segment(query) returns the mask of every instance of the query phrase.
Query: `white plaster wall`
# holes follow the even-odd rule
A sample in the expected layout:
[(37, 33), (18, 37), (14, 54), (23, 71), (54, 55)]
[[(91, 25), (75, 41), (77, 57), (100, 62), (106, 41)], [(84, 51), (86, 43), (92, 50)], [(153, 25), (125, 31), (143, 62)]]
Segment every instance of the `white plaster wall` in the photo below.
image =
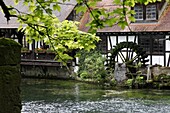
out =
[(35, 48), (38, 48), (36, 47), (41, 48), (41, 44), (40, 46), (41, 41), (35, 41)]
[[(165, 45), (166, 51), (170, 51), (170, 40), (166, 40), (166, 47)], [(166, 67), (168, 62), (169, 56), (170, 53), (166, 53)], [(169, 38), (170, 36), (168, 35), (167, 34), (166, 38)]]
[(118, 43), (127, 41), (126, 36), (118, 36)]
[(29, 50), (32, 50), (32, 45), (33, 44), (29, 43)]
[(148, 57), (146, 59), (148, 60), (149, 58), (149, 62), (145, 63), (148, 65), (150, 64), (150, 58), (151, 58), (149, 54)]
[[(170, 51), (170, 40), (166, 40), (166, 51)], [(169, 38), (169, 36), (166, 36), (166, 38)]]
[(35, 41), (35, 49), (37, 46), (37, 41)]
[[(129, 36), (128, 39), (129, 42), (134, 42), (135, 36)], [(138, 38), (136, 38), (136, 44), (138, 42)]]
[[(166, 53), (166, 67), (168, 62), (169, 56), (170, 53)], [(169, 64), (169, 66), (170, 66), (170, 65)]]
[[(114, 46), (116, 45), (116, 36), (110, 36), (111, 42), (113, 47)], [(110, 42), (109, 38), (107, 38), (108, 46), (108, 50), (112, 49), (111, 48)]]
[(158, 64), (164, 66), (164, 56), (152, 56), (152, 65)]

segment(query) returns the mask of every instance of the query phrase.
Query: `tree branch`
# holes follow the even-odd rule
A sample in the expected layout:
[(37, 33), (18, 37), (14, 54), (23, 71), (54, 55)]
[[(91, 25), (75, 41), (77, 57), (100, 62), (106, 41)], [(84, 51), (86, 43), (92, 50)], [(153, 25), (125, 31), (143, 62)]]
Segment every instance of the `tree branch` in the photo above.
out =
[(47, 30), (46, 34), (47, 32), (47, 36), (52, 47), (56, 54), (62, 61), (62, 62), (66, 64), (67, 65), (65, 65), (70, 75), (71, 74), (72, 74), (70, 69), (69, 68), (67, 64), (67, 61), (66, 63), (60, 55), (59, 55), (52, 42), (52, 41), (51, 37), (52, 38), (48, 33), (49, 31), (46, 27), (46, 32)]
[(42, 4), (37, 0), (36, 1), (41, 7), (50, 17), (55, 18), (51, 16), (53, 15), (50, 15)]
[(95, 21), (96, 21), (97, 24), (100, 25), (99, 20), (98, 22), (98, 18), (97, 20), (93, 13), (91, 9), (87, 3), (87, 1), (85, 1), (87, 0), (83, 1), (86, 6), (90, 12), (90, 13)]
[(123, 12), (125, 19), (126, 23), (127, 21), (127, 26), (130, 31), (131, 33), (132, 31), (132, 30), (129, 25), (128, 22), (126, 15), (125, 6), (125, 0), (123, 0)]
[(6, 6), (6, 5), (3, 0), (0, 0), (0, 5), (4, 13), (6, 18), (7, 18), (7, 21), (9, 21), (11, 16), (9, 10), (12, 10), (10, 9)]

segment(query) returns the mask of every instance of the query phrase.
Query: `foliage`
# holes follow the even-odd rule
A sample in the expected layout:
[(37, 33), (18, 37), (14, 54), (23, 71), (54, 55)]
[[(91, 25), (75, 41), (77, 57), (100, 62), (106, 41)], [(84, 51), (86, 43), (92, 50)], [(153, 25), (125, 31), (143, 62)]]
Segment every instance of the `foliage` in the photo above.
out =
[(128, 78), (125, 82), (125, 86), (128, 86), (130, 88), (140, 88), (144, 87), (145, 84), (146, 86), (146, 79), (145, 75), (142, 75), (141, 71), (137, 71), (136, 74), (132, 74), (132, 73), (127, 74)]
[(113, 11), (107, 11), (109, 10), (99, 7), (101, 8), (97, 8), (96, 9), (98, 1), (99, 2), (103, 0), (89, 0), (88, 2), (85, 0), (77, 0), (79, 7), (77, 7), (77, 12), (86, 12), (87, 10), (89, 11), (92, 18), (91, 17), (91, 22), (87, 25), (90, 27), (89, 31), (92, 32), (96, 32), (98, 28), (104, 28), (107, 24), (108, 26), (112, 26), (116, 24), (118, 24), (123, 30), (130, 22), (134, 22), (135, 20), (135, 19), (132, 15), (136, 14), (135, 13), (134, 10), (130, 10), (130, 8), (135, 6), (136, 3), (145, 4), (156, 2), (162, 0), (113, 0), (113, 5), (117, 5), (121, 7), (111, 10)]
[[(135, 19), (132, 15), (136, 14), (135, 13), (133, 10), (129, 10), (129, 8), (134, 7), (134, 6), (136, 3), (145, 4), (156, 2), (162, 0), (117, 0), (113, 0), (113, 5), (115, 4), (121, 7), (115, 9), (111, 11), (107, 11), (106, 9), (102, 8), (95, 8), (97, 7), (97, 3), (101, 2), (103, 0), (76, 0), (78, 4), (78, 8), (77, 6), (76, 9), (77, 13), (81, 12), (86, 13), (84, 12), (89, 11), (91, 15), (92, 19), (90, 23), (88, 24), (90, 27), (90, 31), (95, 33), (98, 28), (104, 28), (106, 25), (111, 26), (115, 24), (118, 24), (123, 30), (128, 24), (127, 19), (130, 23), (131, 22), (135, 21)], [(53, 11), (55, 10), (60, 11), (61, 9), (60, 4), (66, 4), (64, 3), (71, 0), (60, 0), (62, 1), (54, 0), (24, 0), (23, 4), (28, 7), (28, 8), (30, 12), (29, 14), (23, 14), (20, 12), (18, 16), (21, 23), (27, 24), (27, 25), (31, 27), (27, 31), (31, 32), (31, 34), (40, 34), (45, 32), (49, 32), (51, 34), (55, 34), (53, 30), (51, 32), (47, 31), (50, 30), (55, 26), (51, 27), (48, 25), (53, 25), (56, 21), (58, 24), (58, 21), (54, 15), (53, 16)], [(36, 26), (41, 27), (39, 26), (48, 27), (46, 28), (50, 27), (48, 30), (42, 30), (42, 28), (36, 28), (38, 27)], [(20, 2), (22, 2), (22, 0), (14, 0), (15, 4), (17, 4)], [(14, 11), (15, 10), (10, 10), (12, 14), (15, 14)], [(35, 32), (34, 30), (39, 31), (39, 29), (41, 29), (40, 32)], [(45, 25), (40, 25), (36, 23), (41, 23)]]
[(157, 75), (153, 77), (153, 80), (156, 81), (162, 81), (166, 80), (170, 81), (170, 76), (166, 74), (159, 74), (161, 75)]
[[(66, 21), (60, 22), (57, 18), (53, 17), (53, 18), (47, 15), (44, 15), (44, 19), (42, 15), (40, 18), (43, 18), (39, 20), (43, 20), (45, 21), (37, 22), (36, 25), (39, 24), (36, 28), (36, 30), (33, 28), (35, 27), (34, 25), (30, 25), (29, 23), (35, 22), (34, 20), (27, 21), (25, 22), (24, 20), (23, 24), (28, 23), (28, 24), (28, 25), (25, 30), (25, 32), (27, 36), (28, 41), (37, 40), (44, 40), (44, 42), (52, 47), (55, 51), (57, 56), (56, 57), (59, 61), (66, 62), (71, 59), (73, 58), (67, 54), (67, 52), (71, 52), (72, 50), (79, 49), (83, 49), (88, 51), (95, 48), (95, 41), (96, 43), (99, 39), (99, 38), (92, 34), (87, 33), (79, 31), (77, 26), (78, 24), (78, 22), (74, 22), (65, 20)], [(22, 19), (20, 22), (22, 23)]]
[(53, 49), (49, 48), (47, 48), (46, 53), (55, 53), (55, 51)]
[(125, 86), (126, 85), (130, 88), (132, 88), (134, 80), (133, 79), (129, 79), (125, 82)]
[(107, 70), (106, 72), (104, 64), (105, 58), (97, 51), (93, 51), (87, 52), (81, 51), (81, 55), (82, 54), (80, 58), (80, 62), (79, 60), (80, 64), (78, 72), (80, 77), (80, 78), (85, 79), (92, 79), (94, 81), (100, 81), (105, 79), (107, 75)]
[(20, 44), (14, 41), (9, 38), (1, 38), (0, 36), (0, 45), (3, 46), (22, 46)]
[[(20, 24), (19, 30), (21, 30), (25, 32), (27, 39), (28, 42), (32, 42), (34, 40), (38, 41), (43, 39), (45, 43), (51, 47), (55, 51), (57, 60), (63, 62), (65, 65), (68, 60), (73, 59), (68, 53), (72, 52), (74, 50), (79, 50), (83, 49), (87, 51), (91, 51), (90, 50), (95, 48), (95, 43), (99, 41), (99, 37), (95, 36), (95, 34), (92, 34), (84, 32), (78, 30), (78, 27), (79, 23), (75, 21), (69, 21), (67, 20), (60, 22), (57, 17), (53, 14), (55, 10), (60, 11), (60, 5), (58, 4), (64, 4), (65, 0), (59, 2), (58, 0), (24, 0), (23, 4), (28, 8), (28, 12), (23, 12), (18, 10), (13, 7), (13, 10), (9, 10), (12, 15), (16, 15), (21, 25)], [(23, 1), (21, 0), (14, 0), (16, 5), (17, 4), (21, 2)]]
[[(99, 38), (92, 34), (87, 33), (79, 31), (78, 28), (78, 22), (72, 21), (66, 21), (60, 22), (57, 17), (53, 15), (53, 11), (60, 11), (61, 9), (60, 5), (67, 5), (66, 2), (71, 0), (12, 0), (16, 3), (15, 4), (21, 3), (25, 4), (23, 5), (28, 8), (28, 12), (24, 12), (20, 11), (13, 6), (8, 7), (4, 6), (5, 4), (1, 0), (0, 4), (7, 19), (8, 20), (10, 20), (10, 17), (17, 17), (19, 22), (21, 23), (20, 29), (18, 30), (22, 29), (26, 32), (27, 39), (30, 43), (33, 40), (44, 40), (46, 44), (47, 44), (54, 49), (57, 56), (56, 57), (58, 60), (66, 63), (69, 60), (73, 58), (67, 54), (73, 50), (81, 50), (83, 49), (89, 51), (95, 48), (95, 42), (99, 41)], [(91, 15), (91, 22), (87, 25), (91, 27), (90, 28), (89, 32), (94, 33), (100, 28), (104, 28), (106, 25), (111, 26), (115, 24), (117, 24), (123, 29), (127, 26), (128, 26), (129, 21), (130, 22), (136, 21), (132, 15), (136, 13), (132, 10), (129, 10), (130, 7), (135, 7), (133, 6), (137, 3), (142, 3), (147, 4), (151, 2), (161, 1), (159, 0), (113, 0), (113, 4), (119, 5), (121, 7), (108, 12), (106, 9), (102, 8), (96, 8), (97, 6), (96, 4), (103, 0), (76, 0), (78, 4), (79, 7), (76, 8), (77, 12), (76, 13), (89, 11)]]

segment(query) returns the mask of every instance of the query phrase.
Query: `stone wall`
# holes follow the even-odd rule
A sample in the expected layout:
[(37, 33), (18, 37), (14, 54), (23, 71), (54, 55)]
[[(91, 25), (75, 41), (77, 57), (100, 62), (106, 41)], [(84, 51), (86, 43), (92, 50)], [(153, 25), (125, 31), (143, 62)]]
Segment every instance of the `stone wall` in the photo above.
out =
[(35, 65), (37, 66), (27, 65), (21, 65), (21, 71), (22, 77), (31, 78), (47, 78), (62, 79), (70, 79), (71, 75), (70, 77), (70, 74), (65, 66), (41, 66)]
[(20, 84), (21, 80), (20, 73), (20, 56), (21, 46), (17, 43), (16, 42), (9, 39), (0, 38), (0, 113), (20, 113), (21, 111), (21, 107), (20, 90)]
[(157, 65), (158, 66), (153, 66), (151, 69), (151, 71), (154, 77), (155, 76), (159, 76), (157, 75), (166, 74), (164, 75), (170, 76), (170, 67), (164, 67)]

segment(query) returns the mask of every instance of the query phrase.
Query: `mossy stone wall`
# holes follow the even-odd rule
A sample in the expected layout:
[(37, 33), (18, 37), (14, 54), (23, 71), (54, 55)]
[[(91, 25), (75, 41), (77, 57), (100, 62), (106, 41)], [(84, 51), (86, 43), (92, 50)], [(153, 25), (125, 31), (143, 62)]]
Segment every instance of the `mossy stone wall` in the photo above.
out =
[(0, 38), (0, 113), (21, 113), (21, 107), (20, 90), (20, 84), (21, 80), (20, 71), (20, 66), (21, 46), (16, 42), (12, 40), (4, 38)]

